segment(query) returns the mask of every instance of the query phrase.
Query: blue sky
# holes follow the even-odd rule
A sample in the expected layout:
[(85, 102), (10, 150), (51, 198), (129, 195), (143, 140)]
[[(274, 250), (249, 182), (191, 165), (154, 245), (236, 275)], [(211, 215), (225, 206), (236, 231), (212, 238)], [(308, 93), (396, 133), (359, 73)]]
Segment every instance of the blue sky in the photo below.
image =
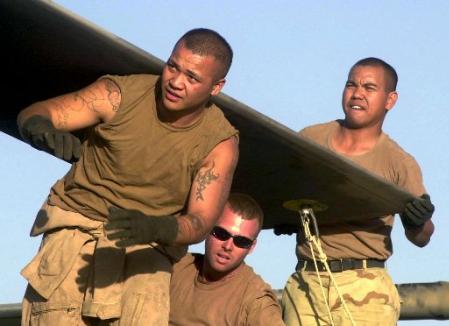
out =
[[(299, 130), (306, 126), (342, 117), (341, 94), (348, 70), (355, 61), (364, 57), (377, 56), (392, 64), (399, 74), (399, 101), (388, 116), (383, 129), (417, 160), (421, 166), (426, 187), (437, 207), (434, 216), (436, 231), (429, 245), (421, 250), (405, 240), (401, 224), (396, 224), (393, 232), (394, 254), (387, 264), (395, 283), (449, 281), (449, 254), (446, 248), (449, 235), (449, 202), (447, 198), (449, 178), (446, 168), (449, 164), (449, 80), (447, 76), (449, 71), (447, 32), (449, 28), (449, 1), (379, 1), (366, 3), (358, 1), (205, 1), (141, 0), (77, 1), (59, 0), (55, 2), (164, 60), (168, 57), (175, 42), (185, 31), (197, 27), (207, 27), (217, 30), (229, 41), (236, 53), (224, 92), (294, 130)], [(4, 266), (0, 280), (0, 303), (20, 302), (25, 285), (18, 272), (37, 251), (40, 239), (30, 239), (28, 235), (35, 214), (48, 193), (50, 186), (68, 170), (68, 165), (5, 135), (0, 133), (0, 167), (2, 184), (0, 195), (3, 205), (0, 221), (4, 231), (0, 241), (0, 258)], [(289, 237), (275, 237), (270, 230), (261, 232), (257, 249), (246, 261), (275, 288), (282, 288), (295, 265), (294, 239)], [(400, 322), (405, 325), (442, 325), (435, 321)], [(193, 250), (201, 250), (202, 246), (195, 246)]]

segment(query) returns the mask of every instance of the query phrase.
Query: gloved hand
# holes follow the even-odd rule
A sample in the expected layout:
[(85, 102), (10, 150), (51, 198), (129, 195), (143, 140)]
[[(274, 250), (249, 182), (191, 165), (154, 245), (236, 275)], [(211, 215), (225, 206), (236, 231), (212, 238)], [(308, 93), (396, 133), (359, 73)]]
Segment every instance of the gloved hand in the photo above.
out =
[(431, 218), (434, 211), (434, 206), (432, 203), (428, 194), (423, 194), (420, 198), (412, 201), (406, 204), (404, 212), (400, 216), (404, 227), (409, 228), (417, 228), (422, 226), (425, 222)]
[(147, 244), (154, 242), (165, 245), (170, 245), (174, 243), (176, 239), (178, 230), (178, 223), (176, 217), (171, 215), (165, 216), (148, 216), (137, 210), (120, 209), (115, 207), (109, 207), (109, 217), (105, 224), (106, 235), (109, 240), (115, 240), (116, 245), (120, 247), (125, 247), (140, 244)]
[(280, 235), (291, 235), (294, 233), (298, 233), (299, 229), (299, 226), (297, 225), (285, 224), (279, 224), (281, 225), (276, 225), (273, 230), (275, 235), (279, 236)]
[(20, 129), (20, 131), (22, 138), (36, 148), (45, 151), (69, 162), (79, 160), (81, 149), (81, 141), (75, 136), (68, 132), (57, 130), (49, 119), (43, 116), (35, 115), (28, 118), (23, 124)]

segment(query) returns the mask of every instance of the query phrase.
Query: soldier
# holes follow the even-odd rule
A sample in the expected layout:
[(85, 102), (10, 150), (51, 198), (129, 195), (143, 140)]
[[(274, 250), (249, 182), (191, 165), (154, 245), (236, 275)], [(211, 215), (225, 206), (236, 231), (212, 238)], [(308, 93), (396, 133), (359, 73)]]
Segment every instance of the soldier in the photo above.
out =
[[(429, 241), (434, 229), (431, 219), (434, 208), (424, 188), (420, 169), (414, 158), (400, 147), (382, 131), (382, 124), (387, 114), (394, 106), (398, 97), (396, 90), (397, 74), (389, 64), (377, 58), (367, 58), (357, 62), (351, 69), (343, 92), (342, 103), (345, 119), (313, 126), (303, 129), (300, 134), (337, 153), (351, 160), (388, 181), (394, 183), (421, 198), (407, 204), (404, 212), (400, 215), (407, 239), (419, 247), (425, 246)], [(399, 317), (400, 303), (398, 293), (385, 268), (385, 262), (392, 253), (391, 231), (393, 224), (393, 215), (352, 222), (344, 222), (334, 225), (320, 227), (320, 241), (339, 289), (356, 325), (380, 325), (395, 325)], [(327, 325), (331, 323), (318, 276), (315, 271), (311, 250), (307, 246), (304, 233), (297, 236), (297, 248), (298, 264), (295, 272), (287, 281), (282, 300), (284, 321), (289, 325)], [(350, 325), (350, 319), (328, 276), (322, 263), (318, 261), (318, 267), (332, 318), (336, 325)]]
[[(104, 325), (167, 325), (169, 309), (169, 283), (172, 262), (185, 255), (185, 245), (202, 241), (215, 224), (228, 195), (238, 157), (237, 131), (232, 127), (218, 107), (210, 104), (210, 97), (219, 94), (225, 83), (225, 78), (232, 61), (232, 49), (223, 37), (209, 29), (196, 29), (188, 32), (177, 42), (160, 75), (103, 76), (92, 84), (78, 91), (33, 104), (19, 113), (18, 124), (22, 137), (34, 147), (75, 162), (64, 178), (56, 182), (36, 219), (31, 235), (45, 234), (39, 253), (21, 273), (29, 282), (23, 303), (23, 325), (84, 325), (100, 322)], [(71, 131), (87, 129), (87, 138), (82, 145)]]
[(227, 203), (217, 223), (206, 239), (205, 250), (205, 255), (195, 254), (189, 254), (174, 266), (171, 283), (170, 325), (176, 326), (205, 325), (229, 326), (240, 325), (283, 325), (280, 308), (270, 287), (248, 266), (244, 262), (245, 257), (254, 250), (257, 236), (263, 224), (263, 213), (259, 205), (250, 196), (242, 194), (231, 194)]

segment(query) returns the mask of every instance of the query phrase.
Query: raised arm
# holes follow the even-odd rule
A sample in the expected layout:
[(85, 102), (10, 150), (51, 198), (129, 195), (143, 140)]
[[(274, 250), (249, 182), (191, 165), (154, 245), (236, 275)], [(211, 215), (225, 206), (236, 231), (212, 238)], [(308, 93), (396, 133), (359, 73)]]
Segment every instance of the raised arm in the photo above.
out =
[(108, 79), (101, 79), (80, 90), (43, 101), (34, 103), (20, 112), (17, 119), (20, 133), (24, 140), (40, 150), (44, 150), (66, 160), (79, 157), (80, 145), (80, 140), (70, 133), (70, 132), (94, 125), (101, 122), (106, 122), (113, 118), (119, 107), (121, 99), (121, 94), (117, 85), (112, 81)]
[(111, 240), (115, 240), (118, 246), (128, 246), (155, 242), (166, 245), (188, 245), (202, 241), (213, 227), (223, 208), (228, 197), (238, 159), (238, 142), (236, 137), (231, 137), (217, 145), (204, 160), (195, 177), (191, 189), (186, 213), (179, 216), (148, 216), (137, 210), (110, 208), (109, 213), (109, 219), (105, 225), (107, 237)]

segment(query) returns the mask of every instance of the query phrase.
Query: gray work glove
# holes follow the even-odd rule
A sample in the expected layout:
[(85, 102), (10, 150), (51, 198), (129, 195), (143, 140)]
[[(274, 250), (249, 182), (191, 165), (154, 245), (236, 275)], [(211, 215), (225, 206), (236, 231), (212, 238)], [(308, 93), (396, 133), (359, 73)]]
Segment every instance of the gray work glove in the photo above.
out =
[(81, 141), (75, 136), (68, 132), (57, 130), (49, 119), (43, 116), (38, 115), (34, 115), (25, 120), (20, 129), (20, 133), (23, 139), (34, 147), (40, 150), (43, 150), (51, 154), (68, 162), (72, 162), (79, 159), (81, 150)]
[(109, 207), (109, 217), (105, 224), (106, 235), (109, 240), (115, 241), (116, 245), (120, 247), (125, 247), (140, 244), (147, 244), (154, 242), (165, 245), (172, 245), (176, 239), (178, 231), (178, 223), (176, 217), (171, 215), (165, 216), (148, 216), (137, 210), (121, 209), (114, 207)]
[(421, 227), (425, 222), (431, 218), (434, 211), (434, 206), (432, 203), (428, 194), (424, 194), (418, 199), (416, 199), (406, 204), (404, 212), (400, 216), (404, 227), (409, 229)]

